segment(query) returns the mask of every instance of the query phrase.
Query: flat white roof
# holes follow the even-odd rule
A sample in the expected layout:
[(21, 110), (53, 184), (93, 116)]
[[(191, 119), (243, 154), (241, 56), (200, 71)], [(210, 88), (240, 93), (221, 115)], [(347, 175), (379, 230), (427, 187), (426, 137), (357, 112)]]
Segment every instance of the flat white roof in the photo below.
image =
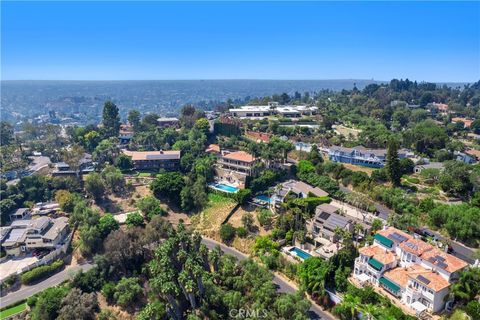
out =
[(238, 108), (234, 108), (228, 110), (231, 112), (250, 111), (260, 111), (264, 112), (266, 111), (270, 111), (271, 107), (267, 105), (268, 106), (242, 106)]
[(412, 308), (417, 311), (417, 314), (419, 314), (428, 309), (427, 308), (425, 305), (418, 301), (417, 301), (412, 304), (411, 305)]
[(370, 278), (367, 274), (363, 273), (357, 276), (357, 277), (359, 281), (363, 283), (363, 282), (367, 282)]

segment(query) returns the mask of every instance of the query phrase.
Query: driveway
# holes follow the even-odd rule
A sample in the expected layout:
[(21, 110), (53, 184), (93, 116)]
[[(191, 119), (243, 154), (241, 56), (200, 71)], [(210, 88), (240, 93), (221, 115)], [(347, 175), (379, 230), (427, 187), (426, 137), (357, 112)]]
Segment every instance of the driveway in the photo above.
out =
[(28, 298), (33, 295), (46, 289), (58, 285), (64, 281), (70, 279), (80, 270), (86, 271), (93, 267), (93, 265), (87, 263), (87, 264), (80, 265), (73, 267), (65, 269), (48, 278), (43, 281), (31, 286), (24, 286), (20, 289), (16, 291), (11, 292), (0, 299), (0, 308), (10, 305), (14, 303)]
[(24, 268), (38, 261), (38, 257), (28, 256), (30, 257), (8, 259), (4, 262), (0, 263), (0, 280), (2, 280), (8, 278), (9, 276), (14, 274), (20, 271)]

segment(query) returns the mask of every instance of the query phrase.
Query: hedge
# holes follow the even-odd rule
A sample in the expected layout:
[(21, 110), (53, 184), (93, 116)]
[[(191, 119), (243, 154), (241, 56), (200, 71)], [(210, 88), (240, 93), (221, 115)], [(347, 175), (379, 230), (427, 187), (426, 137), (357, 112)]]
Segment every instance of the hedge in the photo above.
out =
[(64, 266), (64, 261), (62, 260), (56, 260), (50, 265), (46, 265), (37, 267), (31, 270), (26, 272), (21, 276), (21, 280), (22, 284), (26, 284), (27, 285), (46, 277), (57, 272), (58, 271)]

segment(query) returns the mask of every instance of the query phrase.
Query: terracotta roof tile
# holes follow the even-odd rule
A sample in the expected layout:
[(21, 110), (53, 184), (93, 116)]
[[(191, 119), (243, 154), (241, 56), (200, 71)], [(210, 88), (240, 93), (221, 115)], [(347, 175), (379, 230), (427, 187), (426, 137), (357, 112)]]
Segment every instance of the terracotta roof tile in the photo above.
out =
[[(444, 278), (437, 273), (423, 267), (419, 265), (414, 265), (408, 269), (408, 277), (416, 280), (416, 281), (421, 283), (427, 287), (435, 291), (439, 291), (445, 288), (450, 286), (450, 283)], [(420, 278), (417, 277), (421, 276), (429, 281), (427, 283)]]
[(227, 159), (245, 162), (249, 162), (248, 163), (255, 161), (255, 158), (250, 154), (244, 151), (238, 151), (230, 153), (224, 155), (223, 157)]
[(365, 255), (369, 257), (372, 257), (377, 260), (383, 264), (389, 264), (395, 261), (396, 259), (396, 255), (391, 252), (387, 250), (376, 245), (370, 245), (372, 246), (364, 247), (360, 248), (359, 251), (362, 255)]
[(416, 255), (419, 256), (425, 252), (433, 249), (434, 247), (426, 242), (413, 238), (415, 239), (410, 239), (400, 244), (400, 248), (405, 251)]
[(394, 282), (403, 288), (406, 288), (408, 281), (409, 276), (408, 275), (408, 270), (404, 268), (399, 267), (386, 271), (383, 275), (383, 276)]
[(441, 250), (437, 248), (435, 248), (432, 250), (424, 252), (421, 256), (422, 259), (431, 263), (437, 267), (445, 270), (451, 273), (455, 272), (464, 268), (468, 266), (468, 263)]
[(220, 153), (220, 149), (221, 150), (219, 145), (217, 144), (210, 144), (205, 151), (205, 152), (209, 153), (208, 152)]

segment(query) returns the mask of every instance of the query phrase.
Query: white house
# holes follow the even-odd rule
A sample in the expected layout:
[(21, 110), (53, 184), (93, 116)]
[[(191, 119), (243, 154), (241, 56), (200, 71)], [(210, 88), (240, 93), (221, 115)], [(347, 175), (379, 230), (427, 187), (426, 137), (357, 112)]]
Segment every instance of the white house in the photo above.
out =
[(389, 227), (378, 232), (374, 237), (374, 244), (359, 249), (360, 256), (355, 261), (354, 276), (361, 284), (370, 284), (381, 287), (403, 303), (419, 313), (425, 310), (436, 313), (444, 309), (451, 283), (457, 279), (459, 271), (467, 267), (468, 263), (445, 252), (427, 243), (393, 227)]

